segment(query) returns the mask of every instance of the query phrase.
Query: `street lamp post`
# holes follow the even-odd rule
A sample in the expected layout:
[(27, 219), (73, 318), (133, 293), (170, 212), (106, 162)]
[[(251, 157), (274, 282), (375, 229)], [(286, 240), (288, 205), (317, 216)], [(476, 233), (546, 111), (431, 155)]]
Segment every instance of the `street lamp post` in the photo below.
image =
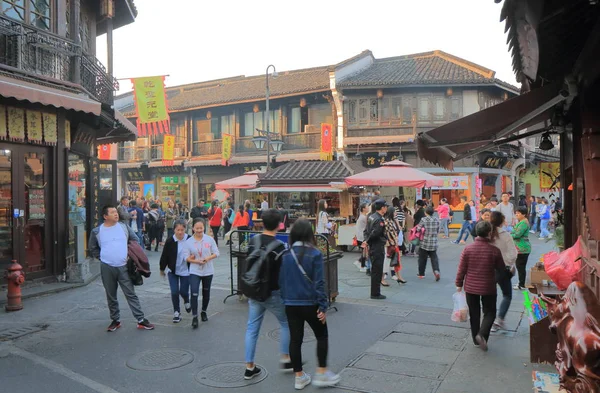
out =
[(267, 153), (267, 164), (266, 169), (268, 173), (270, 166), (270, 146), (271, 142), (270, 125), (270, 104), (269, 99), (270, 99), (269, 76), (269, 70), (272, 66), (273, 70), (273, 74), (276, 78), (276, 70), (275, 66), (271, 64), (267, 67), (266, 72), (266, 109), (265, 113), (266, 131), (266, 135), (267, 141), (266, 145)]
[(269, 77), (269, 70), (272, 66), (273, 70), (272, 78), (276, 78), (277, 73), (274, 65), (269, 65), (266, 70), (266, 108), (263, 120), (266, 122), (266, 130), (256, 129), (257, 135), (254, 136), (253, 141), (257, 149), (263, 149), (266, 144), (267, 154), (267, 166), (266, 164), (267, 172), (270, 168), (271, 154), (271, 146), (275, 152), (280, 152), (284, 141), (278, 139), (273, 141), (271, 138), (274, 133), (270, 131), (270, 106), (269, 98), (270, 100)]

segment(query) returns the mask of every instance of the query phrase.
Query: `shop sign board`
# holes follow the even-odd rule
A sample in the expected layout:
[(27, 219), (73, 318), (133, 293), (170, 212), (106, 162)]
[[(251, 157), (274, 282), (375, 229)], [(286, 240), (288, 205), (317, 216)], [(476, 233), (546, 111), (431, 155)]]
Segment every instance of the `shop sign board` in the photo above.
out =
[(126, 179), (126, 181), (143, 181), (151, 179), (148, 172), (148, 168), (146, 167), (147, 168), (129, 169), (123, 169), (123, 172)]
[(469, 189), (469, 176), (437, 176), (442, 179), (444, 182), (443, 186), (431, 187), (431, 189), (440, 190), (448, 190)]
[(362, 165), (366, 168), (377, 168), (383, 165), (384, 163), (392, 161), (397, 160), (399, 156), (398, 153), (391, 153), (389, 152), (385, 155), (381, 155), (378, 153), (361, 153), (362, 159)]

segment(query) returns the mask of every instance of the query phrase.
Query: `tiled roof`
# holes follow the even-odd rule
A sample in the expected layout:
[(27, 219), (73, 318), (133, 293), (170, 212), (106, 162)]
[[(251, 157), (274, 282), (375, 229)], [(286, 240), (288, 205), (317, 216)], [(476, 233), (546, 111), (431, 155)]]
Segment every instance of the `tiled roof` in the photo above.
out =
[(343, 179), (354, 174), (354, 170), (343, 161), (292, 161), (287, 164), (281, 166), (267, 173), (260, 176), (261, 185), (265, 185), (276, 182), (279, 184), (285, 183), (314, 184), (325, 184), (335, 181), (343, 181)]
[(376, 59), (370, 67), (341, 81), (337, 85), (345, 87), (404, 85), (429, 85), (440, 84), (444, 85), (457, 84), (482, 84), (497, 85), (518, 92), (518, 88), (495, 78), (495, 72), (491, 70), (455, 56), (437, 50), (435, 51), (381, 59)]
[[(238, 77), (182, 88), (178, 94), (169, 99), (169, 110), (174, 111), (205, 107), (221, 104), (265, 99), (265, 75), (247, 77)], [(269, 80), (271, 97), (282, 96), (306, 92), (325, 90), (329, 89), (329, 75), (328, 66), (290, 71), (279, 72), (277, 77)]]

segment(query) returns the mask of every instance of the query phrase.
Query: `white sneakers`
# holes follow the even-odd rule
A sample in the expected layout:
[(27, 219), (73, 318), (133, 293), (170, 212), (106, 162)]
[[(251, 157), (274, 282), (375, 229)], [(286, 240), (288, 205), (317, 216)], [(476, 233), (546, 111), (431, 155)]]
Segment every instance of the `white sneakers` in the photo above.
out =
[(335, 385), (339, 383), (341, 379), (339, 375), (329, 370), (322, 374), (316, 373), (313, 380), (310, 375), (306, 373), (299, 377), (295, 377), (295, 382), (294, 386), (296, 390), (301, 390), (312, 382), (313, 385), (317, 387), (330, 387)]
[(299, 377), (297, 375), (295, 378), (295, 382), (294, 386), (296, 390), (300, 390), (302, 389), (311, 383), (311, 378), (309, 374), (305, 373), (303, 373), (303, 375)]

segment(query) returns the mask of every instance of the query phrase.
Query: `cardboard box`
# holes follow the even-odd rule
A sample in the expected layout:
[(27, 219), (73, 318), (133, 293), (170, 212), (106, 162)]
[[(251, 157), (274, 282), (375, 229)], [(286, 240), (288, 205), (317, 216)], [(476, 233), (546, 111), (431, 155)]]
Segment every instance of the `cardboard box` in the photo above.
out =
[(532, 285), (539, 284), (543, 284), (543, 280), (550, 281), (551, 281), (550, 277), (549, 277), (545, 271), (545, 270), (538, 269), (537, 267), (532, 267), (530, 270), (530, 282)]

